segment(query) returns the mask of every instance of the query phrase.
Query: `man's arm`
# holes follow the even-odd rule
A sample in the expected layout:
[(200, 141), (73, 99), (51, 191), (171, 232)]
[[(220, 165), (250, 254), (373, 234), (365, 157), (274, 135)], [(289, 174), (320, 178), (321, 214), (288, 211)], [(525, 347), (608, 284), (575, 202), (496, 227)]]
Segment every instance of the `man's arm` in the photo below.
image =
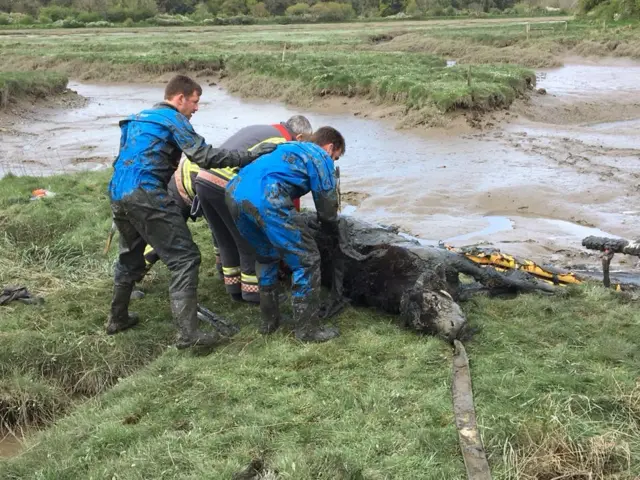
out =
[(310, 187), (317, 212), (318, 218), (324, 226), (330, 228), (337, 224), (339, 207), (337, 185), (334, 170), (332, 164), (328, 164), (320, 159), (315, 159), (308, 164), (308, 171), (310, 179)]
[(333, 224), (338, 222), (338, 201), (337, 188), (332, 188), (334, 189), (323, 191), (312, 191), (313, 196), (318, 218), (323, 224)]
[(270, 145), (264, 144), (250, 152), (246, 151), (230, 150), (215, 148), (207, 143), (203, 137), (196, 133), (191, 124), (181, 115), (176, 115), (177, 124), (172, 126), (172, 130), (173, 136), (177, 145), (189, 159), (202, 168), (208, 169), (212, 168), (235, 167), (242, 167), (250, 163), (261, 155), (274, 150), (276, 145)]

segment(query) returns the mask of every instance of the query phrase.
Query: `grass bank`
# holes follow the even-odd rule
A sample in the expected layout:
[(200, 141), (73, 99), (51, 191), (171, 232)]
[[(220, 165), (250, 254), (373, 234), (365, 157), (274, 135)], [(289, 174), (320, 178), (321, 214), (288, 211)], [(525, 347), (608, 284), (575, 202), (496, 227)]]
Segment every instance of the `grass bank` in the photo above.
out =
[(24, 98), (30, 98), (32, 99), (43, 98), (64, 92), (68, 83), (68, 77), (63, 74), (55, 72), (4, 72), (0, 71), (0, 109), (5, 107), (9, 103)]
[[(240, 94), (282, 99), (302, 106), (312, 105), (328, 95), (362, 98), (378, 105), (394, 105), (414, 123), (435, 123), (448, 111), (485, 110), (507, 107), (536, 82), (532, 68), (559, 66), (566, 55), (622, 56), (640, 58), (639, 24), (613, 23), (604, 28), (601, 23), (584, 21), (550, 21), (529, 18), (527, 22), (489, 20), (485, 21), (362, 23), (318, 25), (211, 27), (167, 29), (72, 31), (41, 30), (27, 36), (16, 33), (0, 36), (0, 70), (57, 71), (81, 80), (100, 81), (148, 81), (173, 72), (198, 73), (211, 82), (223, 77), (226, 87)], [(447, 60), (457, 61), (454, 67), (447, 66)], [(171, 31), (170, 40), (165, 33)]]
[[(532, 70), (512, 65), (476, 65), (472, 62), (448, 68), (445, 56), (421, 52), (416, 53), (375, 51), (372, 35), (385, 36), (395, 28), (387, 24), (334, 24), (322, 26), (301, 26), (201, 27), (173, 32), (169, 41), (160, 30), (79, 32), (42, 31), (32, 36), (4, 35), (0, 38), (0, 69), (15, 68), (32, 71), (58, 71), (83, 80), (148, 80), (167, 73), (180, 71), (195, 72), (212, 78), (225, 77), (225, 87), (243, 94), (260, 92), (261, 97), (282, 98), (293, 103), (308, 104), (328, 95), (365, 98), (375, 104), (400, 105), (405, 113), (424, 119), (424, 123), (447, 112), (464, 109), (487, 110), (506, 107), (536, 81)], [(405, 27), (409, 32), (449, 27), (428, 22), (408, 22)], [(416, 112), (424, 112), (424, 116), (415, 116)]]
[[(413, 123), (434, 123), (445, 113), (458, 110), (488, 110), (507, 107), (534, 83), (535, 77), (531, 68), (559, 66), (567, 55), (640, 57), (639, 23), (611, 23), (605, 28), (599, 22), (529, 19), (525, 22), (488, 20), (484, 21), (400, 22), (391, 23), (270, 26), (204, 27), (169, 29), (70, 31), (38, 31), (31, 35), (9, 34), (0, 36), (0, 70), (57, 71), (81, 80), (120, 81), (147, 81), (172, 72), (198, 73), (212, 81), (224, 76), (225, 87), (240, 94), (282, 99), (303, 106), (311, 105), (328, 95), (364, 98), (374, 104), (399, 106), (403, 116), (412, 116)], [(447, 67), (446, 60), (456, 60), (457, 66)], [(171, 31), (170, 40), (164, 33)]]
[[(260, 458), (283, 478), (345, 479), (426, 478), (465, 479), (453, 418), (450, 394), (451, 348), (436, 338), (420, 337), (397, 328), (392, 317), (371, 310), (350, 308), (336, 319), (344, 335), (335, 341), (319, 345), (301, 345), (283, 332), (266, 339), (257, 334), (258, 310), (231, 303), (215, 275), (209, 235), (203, 223), (190, 224), (203, 255), (200, 290), (205, 304), (242, 325), (241, 334), (206, 357), (168, 347), (172, 333), (167, 295), (168, 272), (160, 265), (142, 285), (147, 295), (133, 306), (143, 316), (140, 328), (109, 338), (101, 332), (110, 297), (110, 268), (116, 251), (101, 253), (110, 220), (106, 192), (107, 172), (43, 178), (9, 177), (0, 180), (0, 284), (19, 283), (46, 297), (44, 306), (13, 304), (0, 308), (0, 414), (4, 428), (56, 423), (28, 439), (29, 448), (17, 458), (0, 462), (0, 478), (228, 478), (254, 458)], [(478, 334), (468, 344), (480, 427), (495, 478), (634, 478), (640, 474), (640, 316), (636, 304), (599, 287), (583, 286), (555, 299), (530, 294), (509, 300), (478, 298), (463, 306)], [(29, 202), (29, 192), (41, 186), (58, 193), (55, 197)]]
[(426, 52), (455, 59), (464, 63), (502, 63), (516, 64), (533, 68), (541, 68), (561, 66), (565, 57), (569, 56), (598, 57), (623, 57), (640, 59), (640, 22), (620, 22), (607, 25), (601, 22), (583, 21), (530, 23), (527, 30), (527, 23), (495, 26), (485, 25), (477, 25), (472, 28), (466, 26), (418, 31), (401, 31), (392, 32), (385, 38), (376, 42), (375, 50), (389, 52)]
[[(109, 227), (109, 208), (105, 193), (106, 174), (95, 174), (88, 178), (20, 178), (8, 176), (0, 180), (0, 228), (1, 232), (0, 285), (15, 284), (24, 285), (46, 298), (45, 306), (28, 306), (15, 303), (2, 307), (2, 320), (0, 324), (0, 374), (1, 380), (0, 421), (4, 428), (39, 426), (54, 420), (77, 400), (100, 393), (159, 354), (163, 350), (162, 340), (171, 329), (162, 322), (152, 329), (141, 330), (132, 336), (112, 339), (101, 334), (109, 299), (112, 256), (108, 257), (101, 253), (104, 243), (105, 229)], [(43, 186), (58, 194), (54, 201), (30, 202), (30, 191)], [(155, 303), (151, 292), (144, 311), (150, 320), (163, 318), (162, 301)]]

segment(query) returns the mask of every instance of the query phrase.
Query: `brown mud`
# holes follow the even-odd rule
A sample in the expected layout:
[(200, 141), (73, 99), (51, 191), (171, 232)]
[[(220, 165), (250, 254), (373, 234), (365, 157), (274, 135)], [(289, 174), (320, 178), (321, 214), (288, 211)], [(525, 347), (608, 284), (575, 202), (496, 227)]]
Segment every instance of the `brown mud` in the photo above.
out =
[[(593, 61), (571, 59), (564, 67), (539, 71), (537, 86), (546, 89), (546, 95), (533, 94), (527, 101), (518, 101), (511, 109), (476, 118), (473, 113), (448, 119), (442, 128), (395, 130), (393, 108), (378, 107), (347, 99), (326, 99), (309, 109), (288, 107), (273, 102), (237, 99), (218, 86), (206, 86), (200, 111), (193, 118), (194, 127), (213, 144), (220, 143), (245, 124), (282, 121), (295, 113), (307, 114), (314, 126), (333, 125), (345, 134), (348, 150), (341, 163), (344, 214), (355, 214), (364, 220), (398, 225), (426, 243), (444, 242), (459, 246), (484, 242), (492, 244), (506, 252), (566, 266), (598, 265), (597, 254), (583, 250), (580, 239), (589, 235), (636, 238), (638, 234), (640, 175), (640, 64), (618, 59)], [(117, 152), (119, 137), (118, 120), (147, 107), (162, 98), (163, 84), (131, 85), (115, 84), (93, 85), (77, 83), (70, 86), (88, 100), (84, 105), (68, 108), (44, 108), (18, 115), (0, 130), (0, 173), (37, 174), (107, 168)], [(615, 258), (613, 266), (634, 267), (632, 259)], [(312, 206), (311, 199), (304, 198), (303, 205)]]
[(18, 437), (11, 433), (6, 433), (0, 432), (0, 459), (13, 457), (17, 455), (22, 451), (23, 447), (23, 439)]

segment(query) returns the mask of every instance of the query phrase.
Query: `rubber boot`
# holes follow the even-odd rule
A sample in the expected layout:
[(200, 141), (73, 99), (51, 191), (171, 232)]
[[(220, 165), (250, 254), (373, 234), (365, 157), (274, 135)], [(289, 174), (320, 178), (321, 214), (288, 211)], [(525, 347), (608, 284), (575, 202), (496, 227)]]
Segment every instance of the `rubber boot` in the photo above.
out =
[(133, 313), (129, 314), (128, 309), (130, 298), (134, 285), (133, 283), (130, 284), (115, 284), (114, 288), (110, 314), (105, 327), (107, 335), (111, 335), (126, 330), (134, 326), (138, 323), (138, 316)]
[(215, 333), (202, 332), (198, 328), (197, 308), (198, 309), (196, 292), (181, 292), (176, 294), (171, 294), (171, 310), (178, 326), (179, 331), (176, 342), (177, 349), (183, 349), (195, 346), (207, 347), (211, 347), (220, 341), (220, 336)]
[(242, 303), (243, 301), (242, 294), (240, 293), (233, 293), (229, 295), (233, 301), (236, 302)]
[(297, 302), (293, 301), (293, 311), (295, 327), (295, 334), (297, 339), (304, 342), (324, 342), (340, 336), (338, 328), (330, 327), (320, 325), (320, 319), (318, 314), (318, 310), (311, 302), (306, 301)]
[(267, 290), (260, 288), (260, 307), (262, 322), (259, 331), (261, 334), (266, 335), (273, 333), (279, 328), (281, 317), (279, 306), (279, 297), (277, 289), (274, 288)]

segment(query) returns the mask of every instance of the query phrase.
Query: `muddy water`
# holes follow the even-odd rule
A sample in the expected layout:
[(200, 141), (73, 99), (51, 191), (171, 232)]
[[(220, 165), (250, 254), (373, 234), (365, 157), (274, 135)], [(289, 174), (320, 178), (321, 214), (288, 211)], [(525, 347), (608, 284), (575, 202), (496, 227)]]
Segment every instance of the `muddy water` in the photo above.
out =
[(538, 86), (542, 87), (556, 95), (569, 95), (582, 97), (587, 96), (599, 96), (610, 93), (637, 93), (639, 88), (637, 79), (640, 78), (640, 65), (636, 62), (624, 59), (610, 59), (606, 61), (596, 62), (589, 64), (566, 62), (563, 68), (548, 69), (542, 70), (537, 74)]
[[(495, 131), (467, 132), (456, 131), (420, 132), (396, 131), (389, 123), (353, 117), (349, 115), (308, 114), (314, 126), (331, 124), (343, 132), (347, 140), (347, 153), (340, 162), (343, 190), (363, 193), (366, 198), (357, 206), (346, 206), (346, 211), (372, 221), (397, 224), (427, 242), (445, 241), (457, 246), (487, 241), (513, 254), (572, 263), (590, 260), (581, 253), (580, 240), (589, 233), (637, 237), (640, 212), (640, 116), (607, 123), (594, 123), (585, 118), (577, 124), (563, 125), (536, 122), (521, 116)], [(118, 119), (150, 105), (162, 97), (162, 86), (100, 85), (75, 84), (71, 87), (90, 100), (83, 108), (46, 111), (0, 135), (0, 172), (27, 173), (107, 167), (116, 153), (119, 139)], [(572, 65), (540, 73), (539, 84), (550, 94), (531, 101), (553, 102), (616, 95), (640, 103), (640, 66)], [(206, 89), (200, 110), (191, 122), (213, 144), (219, 143), (245, 124), (278, 122), (299, 111), (276, 104), (242, 101), (213, 86)]]

